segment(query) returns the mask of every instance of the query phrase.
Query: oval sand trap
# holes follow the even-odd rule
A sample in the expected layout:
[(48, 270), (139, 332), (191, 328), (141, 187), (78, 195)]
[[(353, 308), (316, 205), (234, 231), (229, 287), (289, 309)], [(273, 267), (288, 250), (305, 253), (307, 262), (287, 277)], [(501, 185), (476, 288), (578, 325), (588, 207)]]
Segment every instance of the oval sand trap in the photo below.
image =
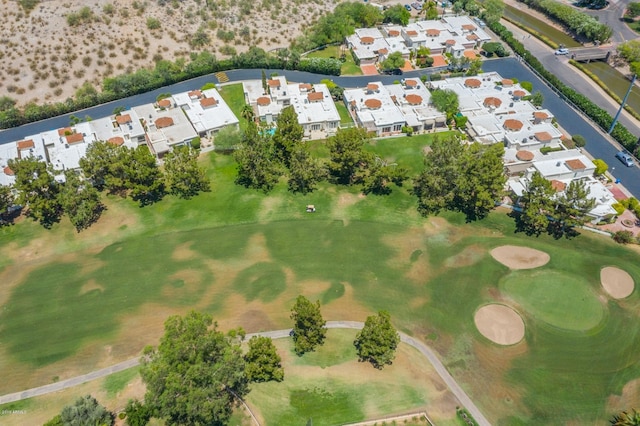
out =
[(620, 299), (625, 298), (633, 292), (634, 288), (634, 279), (625, 271), (616, 267), (606, 267), (601, 269), (600, 277), (601, 283), (607, 293), (612, 297), (616, 299)]
[(481, 307), (476, 313), (474, 319), (477, 328), (483, 336), (496, 343), (502, 345), (512, 345), (518, 343), (524, 338), (525, 328), (524, 322), (518, 313), (509, 307), (501, 304), (490, 304)]
[(533, 269), (544, 265), (549, 262), (550, 257), (547, 253), (537, 250), (520, 246), (504, 245), (506, 246), (495, 247), (490, 253), (493, 258), (511, 269)]

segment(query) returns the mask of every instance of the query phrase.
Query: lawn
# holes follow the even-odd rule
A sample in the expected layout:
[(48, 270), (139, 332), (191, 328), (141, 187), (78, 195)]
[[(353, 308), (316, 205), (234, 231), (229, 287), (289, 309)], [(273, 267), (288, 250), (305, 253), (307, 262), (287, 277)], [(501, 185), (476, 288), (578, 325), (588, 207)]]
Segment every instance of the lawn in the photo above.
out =
[[(341, 75), (362, 75), (362, 71), (359, 66), (355, 63), (353, 58), (351, 54), (348, 50), (345, 50), (345, 62), (343, 62), (341, 69)], [(324, 48), (310, 53), (309, 52), (308, 57), (332, 58), (339, 59), (342, 54), (340, 46), (328, 46)]]
[(349, 113), (349, 112), (343, 102), (340, 101), (335, 103), (337, 109), (340, 116), (340, 123), (343, 124), (352, 124), (353, 120)]
[(247, 125), (247, 121), (242, 114), (242, 110), (245, 104), (246, 105), (243, 86), (241, 83), (231, 84), (218, 87), (221, 96), (239, 120), (240, 129), (245, 129)]
[[(0, 390), (4, 394), (74, 376), (138, 355), (146, 344), (157, 344), (166, 316), (198, 309), (212, 314), (224, 329), (242, 325), (248, 332), (290, 327), (289, 310), (298, 294), (321, 300), (324, 318), (365, 321), (366, 316), (386, 308), (397, 327), (430, 344), (493, 424), (602, 424), (614, 411), (629, 408), (634, 394), (623, 387), (640, 377), (640, 299), (637, 291), (624, 300), (610, 300), (599, 284), (599, 271), (602, 266), (619, 266), (640, 282), (640, 261), (636, 253), (603, 237), (586, 234), (573, 239), (531, 238), (515, 232), (513, 219), (498, 211), (480, 222), (465, 223), (463, 215), (448, 213), (427, 220), (417, 215), (415, 199), (409, 195), (410, 182), (386, 196), (364, 196), (355, 189), (324, 184), (315, 192), (304, 196), (288, 193), (284, 180), (268, 195), (233, 185), (235, 166), (231, 157), (211, 152), (201, 159), (212, 179), (212, 191), (186, 201), (170, 197), (157, 204), (140, 209), (128, 201), (109, 196), (105, 215), (96, 226), (78, 235), (65, 220), (47, 232), (27, 221), (0, 230), (0, 325), (0, 360), (4, 373)], [(266, 384), (250, 398), (272, 425), (309, 416), (320, 419), (323, 406), (335, 406), (341, 420), (330, 416), (326, 422), (348, 421), (391, 412), (426, 401), (409, 378), (391, 382), (381, 377), (350, 377), (364, 365), (352, 361), (351, 337), (337, 335), (334, 344), (304, 358), (294, 358), (284, 341), (278, 343), (292, 371), (282, 385)], [(491, 302), (508, 303), (521, 313), (527, 326), (525, 341), (512, 347), (500, 347), (479, 336), (472, 317), (478, 307)], [(415, 174), (421, 170), (423, 152), (432, 135), (376, 140), (368, 149), (387, 161), (397, 162)], [(527, 246), (550, 253), (549, 264), (532, 271), (511, 271), (488, 255), (492, 248), (506, 244)], [(97, 392), (120, 394), (127, 377), (117, 375)], [(313, 153), (327, 154), (322, 142), (309, 143)], [(311, 215), (304, 212), (306, 204), (315, 204), (317, 212)], [(333, 369), (345, 372), (343, 377), (327, 375)], [(385, 394), (389, 403), (376, 401)], [(280, 404), (267, 398), (278, 396)]]

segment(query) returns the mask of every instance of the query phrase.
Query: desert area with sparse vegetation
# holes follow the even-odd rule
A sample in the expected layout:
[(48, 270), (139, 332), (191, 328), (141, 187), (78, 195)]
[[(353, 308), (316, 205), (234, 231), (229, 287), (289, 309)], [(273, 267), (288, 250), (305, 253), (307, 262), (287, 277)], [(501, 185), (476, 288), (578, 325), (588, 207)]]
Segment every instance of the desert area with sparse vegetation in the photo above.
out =
[(161, 59), (174, 61), (183, 57), (187, 63), (191, 54), (207, 50), (222, 59), (245, 51), (252, 45), (268, 51), (286, 47), (312, 23), (336, 5), (339, 1), (265, 0), (254, 2), (239, 2), (224, 0), (100, 0), (81, 2), (73, 2), (66, 0), (2, 0), (4, 21), (0, 27), (0, 39), (4, 48), (0, 53), (0, 90), (23, 105), (30, 103), (58, 102), (70, 97), (87, 82), (98, 89), (105, 77), (132, 72), (144, 67), (152, 68)]

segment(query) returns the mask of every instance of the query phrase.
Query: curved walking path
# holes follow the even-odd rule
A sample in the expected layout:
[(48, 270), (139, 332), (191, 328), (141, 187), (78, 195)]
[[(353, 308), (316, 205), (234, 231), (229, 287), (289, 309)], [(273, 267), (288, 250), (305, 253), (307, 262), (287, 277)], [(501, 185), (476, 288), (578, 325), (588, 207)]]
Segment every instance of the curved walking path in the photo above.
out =
[[(0, 396), (0, 405), (50, 393), (69, 388), (96, 379), (140, 365), (140, 358), (133, 358), (123, 362), (79, 376), (35, 388)], [(480, 426), (490, 426), (491, 424), (450, 374), (433, 350), (423, 343), (404, 333), (399, 332), (400, 338), (402, 342), (418, 350), (432, 365), (442, 379), (459, 401), (461, 405), (467, 409)], [(364, 323), (355, 321), (327, 321), (326, 328), (331, 329), (354, 329), (358, 330), (363, 328)], [(263, 336), (275, 339), (289, 337), (291, 329), (284, 329), (264, 332), (247, 334), (245, 338), (249, 339), (254, 336)]]

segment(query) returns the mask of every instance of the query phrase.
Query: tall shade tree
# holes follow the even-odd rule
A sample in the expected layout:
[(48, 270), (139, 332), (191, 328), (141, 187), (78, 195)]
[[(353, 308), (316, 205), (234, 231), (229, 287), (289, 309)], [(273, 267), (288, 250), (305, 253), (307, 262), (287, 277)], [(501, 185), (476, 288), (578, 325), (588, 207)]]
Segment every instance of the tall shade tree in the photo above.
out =
[(389, 54), (387, 58), (381, 62), (381, 67), (386, 70), (401, 68), (405, 65), (405, 60), (401, 52), (397, 51)]
[(273, 136), (273, 141), (275, 152), (279, 160), (283, 162), (288, 167), (290, 163), (290, 157), (297, 146), (301, 144), (304, 133), (303, 127), (299, 124), (297, 114), (291, 104), (283, 109), (277, 119), (275, 132)]
[(9, 209), (13, 206), (14, 202), (14, 195), (11, 186), (0, 185), (0, 226), (7, 223), (9, 220)]
[(18, 159), (12, 159), (8, 161), (8, 166), (15, 174), (16, 181), (14, 187), (18, 192), (17, 202), (27, 208), (27, 215), (45, 227), (49, 228), (59, 221), (62, 211), (58, 196), (60, 185), (55, 181), (46, 164), (32, 157)]
[(522, 210), (520, 214), (516, 216), (516, 223), (519, 230), (523, 231), (529, 235), (539, 235), (547, 229), (549, 225), (549, 219), (548, 214), (553, 208), (553, 198), (555, 195), (555, 191), (551, 183), (536, 171), (533, 174), (520, 200)]
[(459, 101), (457, 93), (450, 89), (438, 89), (431, 92), (431, 102), (436, 109), (441, 112), (446, 113), (448, 120), (452, 119), (456, 112), (458, 112), (459, 106)]
[(217, 325), (210, 316), (193, 311), (184, 316), (170, 316), (165, 323), (165, 331), (158, 348), (148, 347), (144, 350), (140, 373), (146, 386), (145, 402), (153, 411), (155, 417), (162, 418), (167, 425), (210, 425), (215, 426), (227, 424), (236, 401), (248, 393), (248, 383), (245, 372), (245, 363), (240, 346), (234, 339), (217, 330)]
[(95, 398), (90, 395), (86, 395), (77, 399), (72, 405), (65, 406), (62, 410), (60, 417), (62, 424), (66, 426), (79, 425), (91, 425), (110, 426), (114, 424), (115, 418), (114, 414), (101, 405)]
[(590, 190), (586, 185), (584, 181), (572, 180), (567, 186), (562, 194), (556, 199), (556, 207), (551, 214), (553, 219), (551, 232), (555, 237), (565, 236), (569, 237), (575, 235), (575, 228), (584, 224), (587, 219), (586, 214), (595, 207), (595, 200), (590, 195)]
[(395, 352), (400, 341), (400, 336), (392, 325), (390, 319), (389, 313), (385, 311), (381, 311), (376, 315), (368, 317), (362, 330), (356, 336), (354, 343), (360, 362), (369, 362), (376, 368), (381, 369), (386, 365), (390, 365), (395, 357)]
[(145, 426), (148, 424), (152, 414), (148, 406), (145, 405), (136, 399), (129, 399), (125, 407), (124, 411), (126, 415), (126, 424), (129, 426)]
[(124, 168), (126, 160), (126, 147), (116, 145), (106, 142), (98, 141), (91, 144), (87, 149), (85, 156), (80, 159), (79, 163), (85, 177), (90, 180), (95, 187), (101, 191), (105, 189), (112, 193), (121, 193), (126, 189), (125, 172)]
[(292, 192), (306, 194), (312, 192), (316, 189), (317, 183), (321, 181), (326, 175), (325, 170), (319, 160), (312, 157), (305, 146), (299, 146), (290, 153), (289, 168), (288, 189)]
[(201, 192), (206, 192), (210, 191), (210, 182), (204, 170), (198, 163), (198, 152), (192, 148), (185, 145), (180, 147), (176, 147), (164, 156), (164, 164), (165, 180), (168, 191), (172, 194), (184, 199), (188, 199), (195, 196)]
[(443, 137), (435, 136), (431, 147), (431, 151), (426, 154), (424, 171), (415, 179), (412, 192), (418, 198), (418, 210), (421, 215), (425, 216), (438, 213), (449, 206), (453, 202), (455, 185), (458, 179), (459, 169), (458, 162), (465, 148), (456, 137)]
[(492, 24), (498, 22), (501, 18), (504, 12), (505, 6), (503, 0), (485, 0), (483, 3), (484, 10), (482, 13), (483, 18), (488, 24)]
[(234, 153), (234, 157), (237, 163), (237, 175), (235, 182), (240, 185), (250, 188), (261, 190), (266, 193), (272, 190), (277, 183), (281, 175), (281, 167), (275, 155), (272, 138), (263, 130), (259, 130), (255, 122), (249, 122), (243, 136), (243, 141), (239, 148)]
[(165, 193), (165, 186), (162, 173), (158, 166), (154, 157), (146, 146), (139, 146), (134, 149), (127, 150), (128, 156), (126, 165), (126, 183), (127, 187), (130, 191), (130, 195), (132, 199), (139, 202), (140, 206), (149, 205), (161, 200)]
[(319, 346), (323, 344), (326, 337), (326, 322), (323, 318), (320, 311), (320, 303), (318, 299), (314, 304), (305, 297), (301, 295), (296, 299), (296, 302), (292, 309), (290, 318), (294, 321), (292, 335), (296, 354), (300, 356), (307, 352), (313, 351)]
[(78, 232), (89, 227), (99, 219), (104, 208), (104, 206), (100, 200), (100, 195), (96, 188), (87, 181), (82, 179), (76, 170), (66, 170), (64, 174), (65, 178), (65, 183), (61, 187), (59, 194), (59, 202), (64, 212)]
[(284, 370), (281, 364), (281, 359), (271, 338), (260, 336), (253, 336), (248, 343), (249, 348), (247, 353), (244, 357), (246, 364), (246, 373), (248, 380), (252, 382), (281, 381), (284, 379)]
[(408, 25), (411, 14), (402, 4), (397, 4), (387, 8), (383, 14), (383, 22), (396, 24), (404, 26)]
[(329, 152), (328, 172), (337, 184), (349, 185), (355, 183), (358, 171), (362, 168), (366, 166), (367, 154), (363, 149), (365, 144), (369, 142), (370, 138), (365, 129), (358, 127), (353, 127), (346, 129), (339, 129), (335, 136), (329, 138), (327, 145)]
[(494, 208), (504, 192), (504, 185), (507, 179), (504, 173), (503, 157), (504, 153), (504, 145), (500, 143), (494, 144), (489, 146), (475, 143), (465, 149), (459, 162), (460, 168), (456, 182), (454, 205), (466, 215), (468, 220), (482, 219)]

